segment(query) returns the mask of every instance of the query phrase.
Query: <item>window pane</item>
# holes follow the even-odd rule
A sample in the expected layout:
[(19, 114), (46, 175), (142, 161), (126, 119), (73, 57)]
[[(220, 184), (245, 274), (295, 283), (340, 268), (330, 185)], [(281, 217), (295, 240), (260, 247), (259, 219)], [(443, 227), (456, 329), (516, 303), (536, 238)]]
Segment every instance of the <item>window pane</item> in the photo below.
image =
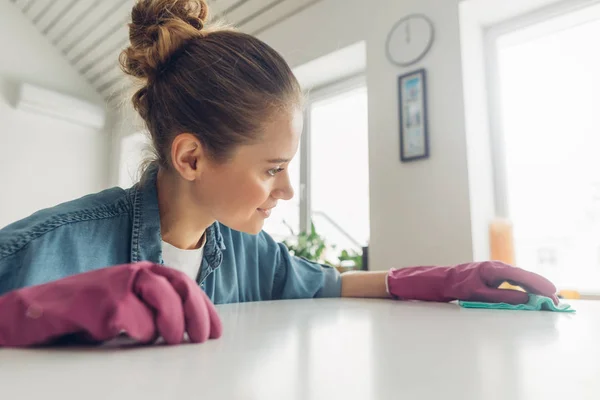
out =
[(317, 232), (323, 235), (330, 245), (335, 245), (336, 249), (328, 249), (327, 258), (332, 261), (337, 261), (337, 256), (342, 249), (361, 251), (361, 247), (367, 244), (370, 230), (369, 218), (368, 143), (368, 111), (366, 87), (361, 87), (313, 103), (311, 107), (310, 125), (311, 186), (312, 216)]
[[(501, 100), (505, 138), (508, 206), (514, 225), (516, 257), (519, 266), (544, 274), (561, 288), (600, 292), (600, 156), (600, 116), (599, 110), (600, 76), (600, 53), (594, 51), (596, 39), (600, 34), (600, 21), (576, 25), (570, 22), (570, 28), (550, 31), (538, 34), (533, 30), (539, 29), (541, 33), (543, 23), (518, 33), (508, 35), (499, 41), (499, 65), (501, 76)], [(571, 18), (567, 15), (560, 18)]]

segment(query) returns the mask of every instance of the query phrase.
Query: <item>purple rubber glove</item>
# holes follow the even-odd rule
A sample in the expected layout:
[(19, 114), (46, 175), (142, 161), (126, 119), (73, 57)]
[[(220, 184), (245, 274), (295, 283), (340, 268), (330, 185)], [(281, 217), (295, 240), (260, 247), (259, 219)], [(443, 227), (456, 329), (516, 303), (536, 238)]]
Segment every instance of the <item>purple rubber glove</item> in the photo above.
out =
[(20, 347), (51, 344), (66, 337), (77, 338), (78, 342), (96, 343), (111, 340), (123, 333), (141, 343), (152, 343), (161, 335), (167, 344), (182, 343), (186, 331), (192, 342), (203, 342), (211, 338), (219, 338), (222, 332), (221, 322), (214, 306), (201, 288), (191, 279), (179, 271), (147, 262), (109, 267), (80, 274), (44, 284), (12, 291), (0, 297), (0, 346)]
[(527, 303), (529, 299), (527, 293), (515, 290), (497, 288), (504, 282), (523, 288), (529, 293), (550, 297), (557, 305), (556, 287), (544, 277), (531, 272), (496, 261), (465, 263), (452, 267), (414, 267), (395, 269), (390, 270), (387, 276), (388, 289), (390, 294), (400, 299), (445, 302), (458, 300), (497, 303), (520, 304)]

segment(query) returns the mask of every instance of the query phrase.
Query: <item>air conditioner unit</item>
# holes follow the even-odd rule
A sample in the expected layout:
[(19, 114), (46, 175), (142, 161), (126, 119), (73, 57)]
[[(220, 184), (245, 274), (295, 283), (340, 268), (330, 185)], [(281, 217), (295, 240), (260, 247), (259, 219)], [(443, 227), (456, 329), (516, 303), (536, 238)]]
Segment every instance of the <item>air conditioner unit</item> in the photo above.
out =
[(22, 83), (19, 88), (16, 104), (16, 108), (24, 111), (36, 113), (63, 120), (97, 129), (101, 129), (105, 126), (106, 113), (103, 108), (83, 100), (67, 95), (43, 88), (27, 83)]

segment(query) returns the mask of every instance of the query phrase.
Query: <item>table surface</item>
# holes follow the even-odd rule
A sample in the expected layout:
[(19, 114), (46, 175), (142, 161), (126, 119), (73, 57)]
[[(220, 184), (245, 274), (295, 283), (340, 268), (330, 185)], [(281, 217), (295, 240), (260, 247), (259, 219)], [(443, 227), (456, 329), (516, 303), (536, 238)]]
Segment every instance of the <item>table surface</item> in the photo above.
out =
[(458, 305), (380, 300), (324, 299), (235, 304), (218, 307), (224, 324), (224, 334), (221, 339), (198, 345), (156, 346), (115, 349), (106, 348), (0, 349), (0, 397), (6, 399), (39, 399), (50, 400), (83, 399), (242, 399), (278, 400), (311, 399), (442, 399), (446, 400), (543, 399), (600, 399), (600, 301), (572, 301), (576, 314), (544, 312), (462, 309)]

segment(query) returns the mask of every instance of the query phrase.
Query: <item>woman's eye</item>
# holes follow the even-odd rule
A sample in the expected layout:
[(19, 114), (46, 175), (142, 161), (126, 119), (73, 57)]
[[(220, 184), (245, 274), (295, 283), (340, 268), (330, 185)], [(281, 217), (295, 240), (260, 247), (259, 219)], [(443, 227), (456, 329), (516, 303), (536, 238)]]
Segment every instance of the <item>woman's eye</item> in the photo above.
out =
[(274, 176), (278, 173), (282, 172), (285, 169), (281, 167), (277, 167), (269, 170), (268, 173), (270, 176)]

